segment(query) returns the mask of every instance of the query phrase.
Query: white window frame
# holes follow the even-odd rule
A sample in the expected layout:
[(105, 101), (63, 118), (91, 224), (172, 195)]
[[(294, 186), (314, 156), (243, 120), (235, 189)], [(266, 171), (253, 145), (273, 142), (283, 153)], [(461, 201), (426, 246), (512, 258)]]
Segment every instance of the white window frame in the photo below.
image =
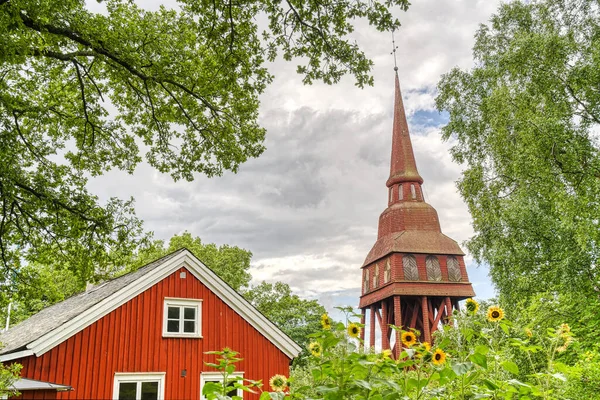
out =
[[(206, 382), (222, 382), (223, 378), (222, 372), (201, 372), (200, 377), (200, 399), (205, 400), (205, 397), (203, 397), (202, 392), (204, 386)], [(239, 377), (243, 378), (245, 372), (241, 372), (237, 371), (239, 372), (234, 372), (228, 375), (231, 378), (235, 378)], [(238, 388), (237, 391), (237, 396), (243, 397), (243, 390)]]
[(115, 373), (114, 377), (113, 394), (112, 399), (118, 400), (119, 390), (119, 384), (122, 382), (126, 383), (129, 382), (135, 382), (139, 384), (138, 388), (136, 391), (136, 398), (141, 400), (141, 383), (150, 381), (151, 382), (158, 381), (158, 399), (164, 399), (165, 377), (165, 372), (142, 372), (140, 373)]
[[(202, 338), (202, 299), (193, 299), (171, 298), (167, 297), (164, 299), (163, 314), (163, 330), (162, 337), (173, 337), (196, 338)], [(180, 328), (181, 332), (167, 332), (168, 312), (168, 307), (170, 306), (196, 308), (196, 331), (188, 333), (183, 332), (183, 323), (180, 324)], [(183, 309), (180, 314), (180, 318), (183, 318)]]

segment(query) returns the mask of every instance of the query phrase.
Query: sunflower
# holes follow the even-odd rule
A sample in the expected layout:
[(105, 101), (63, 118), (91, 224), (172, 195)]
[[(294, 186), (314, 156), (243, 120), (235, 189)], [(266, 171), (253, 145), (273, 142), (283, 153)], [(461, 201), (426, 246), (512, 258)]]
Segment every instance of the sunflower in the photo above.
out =
[(350, 323), (347, 328), (348, 335), (353, 338), (357, 338), (359, 335), (361, 331), (361, 330), (360, 326), (355, 323)]
[(322, 350), (321, 345), (317, 342), (311, 342), (308, 347), (308, 348), (312, 355), (316, 357), (320, 357), (321, 355)]
[(411, 332), (406, 331), (402, 333), (401, 338), (402, 343), (407, 347), (410, 347), (416, 343), (416, 335), (412, 332)]
[(567, 323), (564, 323), (560, 326), (559, 330), (561, 334), (563, 334), (570, 333), (571, 329)]
[(525, 335), (529, 338), (531, 338), (533, 335), (533, 333), (530, 328), (526, 328), (524, 329)]
[(429, 352), (431, 350), (431, 346), (429, 342), (423, 342), (420, 344), (424, 347), (424, 351), (426, 352)]
[(571, 333), (571, 329), (568, 324), (564, 323), (558, 328), (557, 333), (559, 334), (557, 339), (563, 342), (561, 346), (557, 347), (556, 350), (558, 352), (564, 352), (572, 342), (573, 338)]
[(321, 317), (321, 322), (322, 328), (326, 330), (330, 330), (331, 328), (332, 323), (331, 318), (327, 315), (329, 314), (323, 314)]
[(573, 340), (572, 336), (563, 336), (562, 338), (564, 341), (564, 343), (560, 346), (556, 348), (556, 351), (559, 352), (564, 352), (572, 342)]
[(504, 313), (502, 309), (500, 307), (496, 306), (490, 306), (488, 309), (487, 313), (487, 317), (488, 321), (493, 322), (497, 322), (503, 319), (504, 317)]
[(479, 303), (473, 299), (471, 298), (470, 298), (466, 300), (466, 308), (468, 312), (472, 314), (476, 314), (479, 309)]
[(283, 375), (277, 374), (270, 378), (269, 383), (272, 389), (277, 392), (283, 392), (288, 387), (288, 383), (287, 378)]
[(441, 365), (445, 363), (446, 355), (442, 349), (437, 348), (433, 354), (432, 360), (433, 364), (437, 365)]

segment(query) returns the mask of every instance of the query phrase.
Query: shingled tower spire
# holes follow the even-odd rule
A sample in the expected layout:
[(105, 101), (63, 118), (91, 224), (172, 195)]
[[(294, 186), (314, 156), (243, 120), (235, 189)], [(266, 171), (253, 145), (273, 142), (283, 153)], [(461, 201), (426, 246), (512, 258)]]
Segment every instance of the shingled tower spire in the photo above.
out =
[[(375, 346), (376, 330), (381, 331), (381, 349), (392, 349), (397, 357), (402, 349), (398, 332), (392, 339), (390, 325), (401, 326), (404, 330), (415, 329), (421, 332), (421, 341), (431, 342), (431, 335), (451, 314), (453, 308), (458, 308), (458, 301), (475, 295), (469, 282), (463, 258), (464, 254), (456, 242), (442, 233), (436, 210), (424, 201), (422, 189), (423, 180), (417, 169), (401, 94), (398, 75), (396, 71), (393, 131), (390, 176), (386, 183), (388, 190), (388, 206), (380, 216), (377, 241), (367, 256), (362, 268), (363, 272), (362, 294), (360, 298), (360, 307), (362, 311), (362, 322), (366, 322), (368, 310), (370, 331), (369, 346)], [(389, 342), (395, 339), (394, 346)]]
[(386, 184), (389, 188), (395, 184), (403, 182), (412, 182), (422, 184), (423, 180), (417, 170), (410, 137), (404, 108), (401, 94), (398, 74), (395, 72), (395, 90), (394, 113), (393, 126), (392, 147), (390, 169), (390, 176)]

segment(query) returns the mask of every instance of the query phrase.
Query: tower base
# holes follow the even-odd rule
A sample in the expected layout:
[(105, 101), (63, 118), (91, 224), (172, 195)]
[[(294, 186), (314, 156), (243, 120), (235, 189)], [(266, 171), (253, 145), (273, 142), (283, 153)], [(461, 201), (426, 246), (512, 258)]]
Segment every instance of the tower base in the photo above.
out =
[[(448, 296), (403, 296), (396, 295), (381, 300), (361, 309), (361, 322), (365, 323), (369, 319), (369, 340), (364, 343), (370, 347), (376, 347), (376, 339), (380, 337), (382, 350), (391, 349), (396, 360), (402, 351), (401, 334), (400, 330), (408, 331), (415, 330), (420, 334), (420, 341), (432, 343), (432, 334), (444, 324), (451, 323), (450, 318), (454, 309), (459, 309), (458, 302), (462, 299)], [(364, 328), (361, 334), (361, 339), (365, 339)], [(394, 331), (391, 325), (400, 328)]]

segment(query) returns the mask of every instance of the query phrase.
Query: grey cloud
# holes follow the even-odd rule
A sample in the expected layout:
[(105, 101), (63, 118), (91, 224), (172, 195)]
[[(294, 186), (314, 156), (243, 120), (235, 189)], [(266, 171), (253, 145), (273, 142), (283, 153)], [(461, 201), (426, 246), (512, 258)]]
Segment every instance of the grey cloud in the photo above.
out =
[[(253, 270), (269, 279), (286, 281), (301, 292), (319, 298), (328, 304), (356, 304), (360, 282), (359, 268), (376, 238), (378, 217), (386, 206), (392, 122), (393, 78), (390, 37), (363, 25), (354, 32), (358, 42), (375, 61), (375, 87), (358, 90), (349, 76), (333, 87), (320, 84), (302, 86), (294, 64), (277, 61), (271, 65), (276, 79), (261, 99), (261, 123), (267, 129), (266, 150), (262, 156), (241, 166), (239, 174), (225, 173), (222, 177), (210, 179), (199, 175), (194, 182), (175, 182), (144, 164), (132, 176), (114, 171), (90, 181), (90, 189), (104, 199), (111, 196), (136, 198), (136, 211), (158, 238), (166, 239), (187, 229), (207, 242), (238, 245), (254, 252)], [(413, 4), (408, 13), (399, 15), (404, 25), (397, 34), (399, 72), (407, 111), (432, 110), (437, 80), (454, 65), (468, 67), (471, 62), (472, 37), (479, 22), (484, 22), (496, 7), (494, 2), (467, 0), (445, 3), (423, 0)], [(460, 167), (452, 163), (448, 151), (449, 145), (441, 142), (437, 127), (413, 125), (410, 119), (417, 164), (424, 179), (427, 199), (438, 211), (444, 232), (460, 243), (471, 236), (470, 217), (453, 184), (460, 174)], [(294, 266), (293, 257), (315, 257), (316, 264), (308, 268)], [(353, 289), (333, 287), (337, 277), (346, 285), (355, 285)], [(478, 270), (475, 274), (478, 281), (485, 281), (485, 270)]]

